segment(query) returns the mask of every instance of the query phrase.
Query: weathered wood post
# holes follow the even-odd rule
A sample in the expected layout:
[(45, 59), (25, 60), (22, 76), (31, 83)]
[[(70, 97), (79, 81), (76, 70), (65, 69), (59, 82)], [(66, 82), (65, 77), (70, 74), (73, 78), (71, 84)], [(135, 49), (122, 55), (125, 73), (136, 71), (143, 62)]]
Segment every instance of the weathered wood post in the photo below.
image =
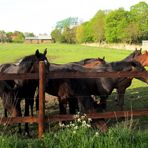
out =
[(45, 65), (43, 61), (42, 60), (39, 64), (39, 107), (38, 122), (38, 137), (41, 138), (43, 134), (44, 130), (44, 126), (45, 114), (45, 108), (44, 110), (45, 102)]

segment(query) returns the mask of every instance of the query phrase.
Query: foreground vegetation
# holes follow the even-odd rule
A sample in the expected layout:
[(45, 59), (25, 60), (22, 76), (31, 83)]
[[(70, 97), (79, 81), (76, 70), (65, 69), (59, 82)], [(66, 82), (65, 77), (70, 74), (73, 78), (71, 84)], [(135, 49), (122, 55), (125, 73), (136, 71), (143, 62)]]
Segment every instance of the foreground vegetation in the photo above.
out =
[(68, 147), (75, 148), (93, 148), (91, 147), (98, 148), (147, 148), (148, 144), (148, 131), (140, 132), (142, 131), (134, 131), (131, 120), (125, 123), (121, 123), (115, 127), (110, 128), (106, 133), (102, 133), (99, 131), (92, 128), (90, 123), (92, 122), (91, 119), (86, 119), (88, 118), (84, 115), (82, 116), (78, 116), (78, 118), (75, 118), (75, 121), (70, 123), (70, 124), (65, 125), (61, 123), (60, 122), (59, 127), (60, 129), (56, 131), (52, 130), (48, 130), (50, 131), (44, 135), (42, 139), (21, 139), (16, 136), (11, 137), (13, 136), (8, 137), (4, 136), (0, 136), (0, 147), (11, 148), (11, 147), (16, 148), (22, 148), (26, 147), (31, 148), (37, 147), (35, 148), (70, 148)]
[[(89, 120), (82, 120), (82, 122), (78, 122), (78, 120), (65, 126), (60, 124), (60, 127), (56, 124), (53, 129), (49, 127), (42, 139), (38, 139), (34, 137), (33, 139), (23, 136), (18, 136), (18, 134), (13, 131), (12, 133), (8, 134), (9, 128), (0, 127), (1, 131), (5, 131), (0, 135), (0, 148), (22, 148), (26, 147), (33, 148), (44, 148), (48, 147), (59, 148), (67, 148), (71, 147), (80, 148), (104, 148), (102, 147), (117, 148), (115, 147), (122, 148), (124, 147), (129, 148), (148, 148), (148, 131), (146, 126), (148, 119), (147, 117), (140, 117), (138, 122), (135, 122), (135, 119), (125, 120), (123, 123), (119, 122), (113, 125), (110, 119), (106, 121), (110, 127), (106, 133), (102, 133), (97, 129), (91, 128)], [(97, 57), (101, 57), (105, 56), (107, 61), (115, 61), (120, 60), (124, 58), (129, 55), (132, 51), (119, 50), (113, 49), (105, 49), (101, 48), (89, 47), (78, 45), (54, 44), (0, 44), (0, 63), (16, 62), (22, 57), (26, 55), (33, 54), (37, 48), (43, 51), (46, 47), (48, 50), (48, 54), (47, 56), (49, 61), (55, 63), (66, 63), (80, 60), (86, 58)], [(125, 109), (140, 109), (147, 108), (148, 101), (147, 96), (147, 85), (139, 81), (134, 80), (131, 86), (129, 87), (125, 97)], [(107, 100), (109, 101), (108, 110), (117, 110), (114, 105), (114, 101), (115, 93)], [(138, 130), (139, 126), (143, 127)], [(11, 132), (11, 126), (10, 129)]]

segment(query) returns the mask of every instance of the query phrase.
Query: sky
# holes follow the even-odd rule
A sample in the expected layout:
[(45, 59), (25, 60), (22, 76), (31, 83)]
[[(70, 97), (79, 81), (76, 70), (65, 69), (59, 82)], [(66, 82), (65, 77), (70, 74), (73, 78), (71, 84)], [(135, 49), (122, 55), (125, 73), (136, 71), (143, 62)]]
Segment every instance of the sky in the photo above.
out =
[(100, 10), (113, 10), (122, 7), (126, 10), (129, 10), (131, 6), (143, 1), (148, 3), (148, 0), (0, 0), (0, 30), (3, 30), (7, 32), (12, 31), (31, 32), (32, 32), (36, 35), (45, 33), (48, 34), (53, 30), (56, 24), (56, 22), (60, 21), (69, 17), (77, 17), (81, 20), (83, 21), (87, 21), (93, 17), (99, 9)]

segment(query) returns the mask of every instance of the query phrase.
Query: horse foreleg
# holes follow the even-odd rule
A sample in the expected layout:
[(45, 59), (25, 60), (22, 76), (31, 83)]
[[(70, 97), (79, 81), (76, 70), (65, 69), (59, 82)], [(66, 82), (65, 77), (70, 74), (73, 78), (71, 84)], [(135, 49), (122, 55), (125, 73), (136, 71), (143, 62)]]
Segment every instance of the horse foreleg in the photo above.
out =
[(7, 109), (4, 109), (4, 117), (8, 117), (7, 113)]
[[(59, 113), (62, 114), (66, 114), (67, 112), (66, 111), (67, 101), (63, 101), (63, 99), (59, 98), (58, 97), (59, 103)], [(64, 100), (65, 100), (65, 99), (64, 98)]]
[[(18, 116), (22, 117), (20, 116), (22, 116), (20, 103), (19, 101), (18, 106)], [(21, 134), (22, 133), (21, 124), (22, 123), (18, 123), (18, 130), (20, 131), (17, 131)]]
[(30, 103), (31, 112), (31, 116), (33, 116), (33, 112), (34, 102), (34, 98), (30, 98), (29, 105)]
[(79, 110), (78, 103), (78, 99), (77, 98), (72, 96), (73, 97), (69, 97), (68, 99), (69, 107), (69, 113), (71, 114), (75, 114), (77, 113), (75, 112)]
[(117, 90), (117, 104), (118, 104), (121, 111), (123, 110), (124, 100), (125, 89), (121, 88), (120, 88), (118, 89)]
[(101, 111), (106, 111), (107, 105), (107, 103), (106, 98), (100, 98), (100, 104), (99, 102)]
[[(29, 99), (27, 97), (25, 100), (25, 111), (24, 116), (26, 116), (24, 117), (29, 116)], [(29, 136), (29, 128), (28, 123), (25, 123), (25, 131)]]

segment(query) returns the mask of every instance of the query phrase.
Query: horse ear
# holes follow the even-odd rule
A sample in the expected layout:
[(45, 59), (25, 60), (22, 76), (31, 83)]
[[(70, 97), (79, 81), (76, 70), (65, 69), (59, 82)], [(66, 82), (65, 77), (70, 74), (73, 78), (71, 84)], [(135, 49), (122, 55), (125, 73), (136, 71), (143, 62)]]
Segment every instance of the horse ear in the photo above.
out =
[(35, 54), (38, 58), (39, 54), (39, 50), (37, 49), (35, 53)]
[(105, 56), (103, 56), (103, 60), (105, 60)]
[(135, 51), (137, 51), (137, 48), (135, 48)]
[(142, 48), (140, 48), (140, 53), (142, 50)]
[(44, 52), (44, 55), (48, 54), (47, 53), (47, 47)]

